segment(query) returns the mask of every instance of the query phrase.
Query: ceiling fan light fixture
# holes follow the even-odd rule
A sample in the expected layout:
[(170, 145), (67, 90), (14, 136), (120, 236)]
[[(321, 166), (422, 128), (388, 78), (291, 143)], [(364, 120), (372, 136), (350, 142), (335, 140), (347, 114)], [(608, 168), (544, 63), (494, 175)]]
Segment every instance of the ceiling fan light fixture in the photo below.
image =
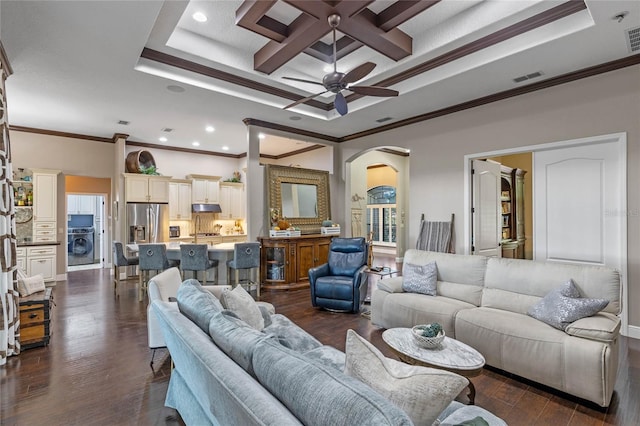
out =
[(346, 115), (348, 111), (347, 102), (341, 91), (345, 89), (361, 95), (369, 96), (386, 97), (398, 96), (399, 92), (394, 90), (376, 86), (348, 86), (352, 83), (355, 83), (365, 77), (376, 67), (376, 63), (367, 62), (360, 65), (345, 73), (337, 72), (336, 35), (336, 29), (340, 23), (340, 15), (334, 14), (327, 17), (329, 25), (332, 27), (333, 39), (333, 66), (331, 70), (326, 72), (321, 82), (291, 77), (283, 77), (284, 79), (302, 82), (311, 84), (322, 85), (325, 89), (324, 91), (302, 98), (282, 108), (287, 109), (308, 101), (327, 92), (335, 93), (335, 98), (333, 103), (336, 110), (340, 115)]

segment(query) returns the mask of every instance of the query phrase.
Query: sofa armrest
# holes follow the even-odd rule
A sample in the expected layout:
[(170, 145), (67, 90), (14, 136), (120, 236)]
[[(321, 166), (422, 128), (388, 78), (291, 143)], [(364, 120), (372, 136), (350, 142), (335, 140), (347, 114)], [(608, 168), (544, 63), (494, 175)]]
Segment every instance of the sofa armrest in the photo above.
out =
[(572, 323), (565, 330), (567, 334), (578, 337), (605, 342), (610, 342), (615, 340), (619, 334), (621, 323), (620, 318), (613, 314), (604, 312), (600, 312), (590, 317), (583, 318)]
[(402, 285), (403, 281), (402, 277), (393, 277), (386, 279), (381, 279), (377, 281), (377, 288), (380, 290), (385, 291), (389, 293), (403, 293)]

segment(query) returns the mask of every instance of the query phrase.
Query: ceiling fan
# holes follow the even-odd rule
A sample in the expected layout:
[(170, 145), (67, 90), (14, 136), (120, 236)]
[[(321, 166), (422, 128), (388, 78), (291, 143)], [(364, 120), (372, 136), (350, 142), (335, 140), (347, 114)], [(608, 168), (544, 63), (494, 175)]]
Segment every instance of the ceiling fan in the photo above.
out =
[(360, 65), (345, 74), (337, 71), (336, 40), (336, 29), (340, 22), (340, 15), (336, 14), (328, 15), (328, 23), (332, 27), (333, 35), (333, 71), (324, 76), (322, 82), (308, 80), (290, 77), (282, 77), (286, 79), (324, 86), (325, 90), (316, 94), (303, 98), (283, 108), (287, 109), (308, 101), (327, 92), (332, 92), (336, 94), (334, 100), (334, 105), (339, 114), (343, 116), (348, 112), (347, 102), (342, 92), (343, 89), (356, 93), (369, 96), (388, 97), (398, 96), (399, 92), (394, 90), (376, 86), (367, 86), (357, 85), (351, 86), (348, 84), (361, 80), (375, 68), (376, 64), (369, 62)]

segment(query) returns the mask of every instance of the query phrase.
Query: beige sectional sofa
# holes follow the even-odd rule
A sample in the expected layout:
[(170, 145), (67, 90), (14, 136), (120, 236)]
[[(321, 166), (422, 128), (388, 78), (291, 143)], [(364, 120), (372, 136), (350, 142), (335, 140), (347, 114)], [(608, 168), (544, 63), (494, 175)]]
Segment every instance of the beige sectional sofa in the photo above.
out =
[[(470, 345), (482, 353), (489, 365), (590, 401), (604, 407), (610, 404), (618, 366), (618, 341), (620, 325), (620, 276), (617, 270), (603, 267), (537, 262), (527, 260), (503, 259), (429, 252), (411, 249), (404, 256), (404, 264), (424, 265), (435, 260), (438, 271), (437, 296), (403, 292), (402, 287), (402, 276), (381, 280), (372, 294), (371, 308), (373, 324), (386, 328), (405, 327), (436, 321), (442, 325), (448, 335)], [(600, 312), (592, 316), (575, 321), (562, 331), (527, 315), (527, 311), (553, 289), (557, 288), (569, 279), (573, 279), (583, 297), (609, 300), (609, 304)]]

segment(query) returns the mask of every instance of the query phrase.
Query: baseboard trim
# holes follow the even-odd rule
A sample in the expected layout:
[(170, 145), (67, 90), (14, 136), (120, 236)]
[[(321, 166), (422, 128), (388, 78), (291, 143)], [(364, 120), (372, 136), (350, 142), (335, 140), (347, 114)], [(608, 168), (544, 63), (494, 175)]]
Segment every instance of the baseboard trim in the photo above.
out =
[(633, 338), (636, 339), (640, 339), (640, 327), (636, 326), (633, 326), (629, 325), (628, 328), (628, 333), (627, 337)]

